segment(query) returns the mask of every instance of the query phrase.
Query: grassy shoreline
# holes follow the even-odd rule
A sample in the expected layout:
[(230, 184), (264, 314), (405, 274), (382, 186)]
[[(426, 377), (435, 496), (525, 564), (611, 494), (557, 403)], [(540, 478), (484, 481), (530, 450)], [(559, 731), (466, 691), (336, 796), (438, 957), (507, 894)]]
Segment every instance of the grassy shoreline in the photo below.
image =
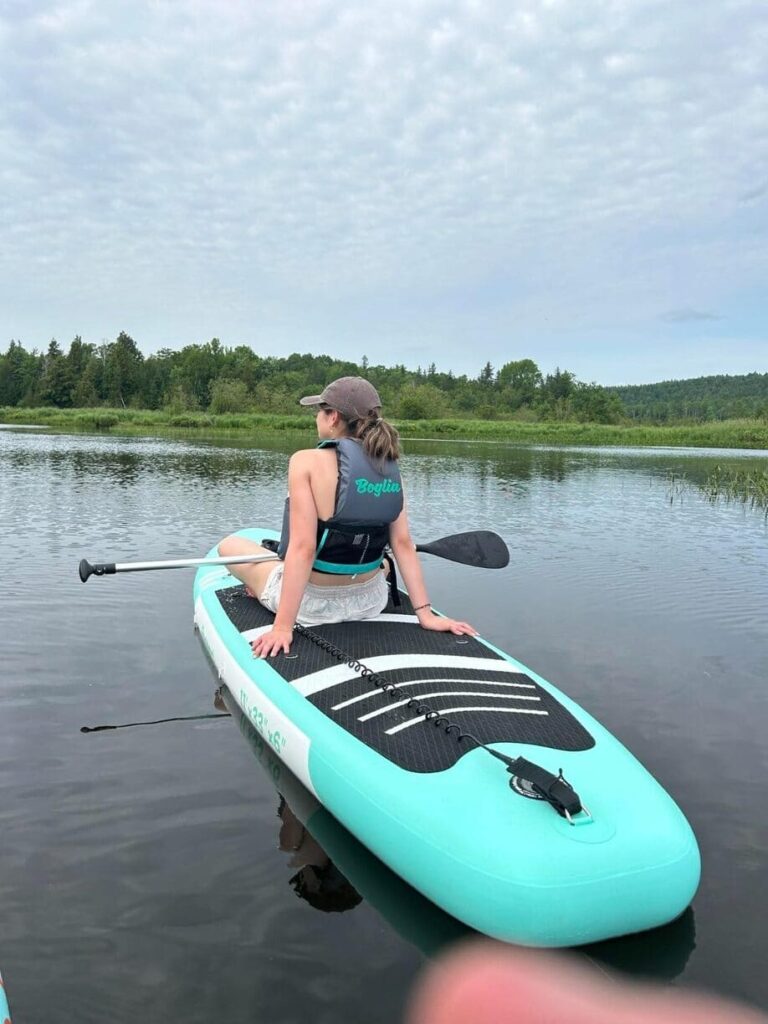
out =
[[(403, 437), (440, 440), (487, 441), (526, 444), (649, 447), (690, 447), (768, 450), (768, 423), (754, 418), (671, 426), (637, 425), (612, 425), (571, 422), (524, 422), (512, 420), (447, 420), (394, 420)], [(309, 433), (313, 431), (313, 421), (305, 414), (288, 415), (266, 414), (210, 414), (199, 412), (173, 413), (168, 411), (98, 408), (75, 409), (0, 407), (0, 423), (44, 426), (62, 430), (142, 435), (163, 432), (199, 437), (213, 434), (239, 436), (276, 432)]]

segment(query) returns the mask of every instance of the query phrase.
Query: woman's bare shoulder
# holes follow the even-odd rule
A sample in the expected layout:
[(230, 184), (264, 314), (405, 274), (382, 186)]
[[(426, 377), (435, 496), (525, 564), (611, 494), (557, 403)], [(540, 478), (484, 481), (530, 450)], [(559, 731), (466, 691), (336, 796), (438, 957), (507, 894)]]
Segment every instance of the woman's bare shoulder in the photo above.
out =
[(290, 466), (295, 469), (302, 470), (310, 470), (314, 467), (318, 467), (330, 464), (335, 464), (336, 460), (334, 449), (323, 449), (313, 448), (311, 449), (303, 449), (296, 452), (290, 457)]

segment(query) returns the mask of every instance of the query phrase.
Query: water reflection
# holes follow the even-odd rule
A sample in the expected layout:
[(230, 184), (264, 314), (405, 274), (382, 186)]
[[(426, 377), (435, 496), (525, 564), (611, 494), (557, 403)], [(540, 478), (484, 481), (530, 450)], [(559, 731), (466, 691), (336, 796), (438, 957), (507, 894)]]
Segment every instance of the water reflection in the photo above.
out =
[(696, 933), (694, 907), (689, 907), (679, 918), (662, 928), (584, 947), (582, 951), (584, 955), (609, 967), (631, 975), (650, 979), (671, 981), (682, 975), (696, 946)]
[(444, 476), (460, 470), (467, 458), (471, 458), (481, 480), (491, 476), (508, 483), (542, 480), (562, 482), (571, 476), (602, 471), (620, 471), (655, 479), (666, 479), (671, 475), (684, 476), (695, 483), (704, 483), (718, 465), (732, 462), (743, 469), (765, 468), (768, 463), (768, 452), (734, 450), (551, 447), (518, 445), (502, 443), (455, 443), (448, 441), (415, 441), (405, 438), (403, 444), (406, 455), (429, 456), (432, 471)]
[[(309, 860), (313, 876), (319, 873), (321, 897), (303, 891), (298, 893), (319, 910), (352, 910), (364, 898), (390, 925), (404, 939), (431, 957), (459, 939), (471, 934), (469, 929), (442, 911), (397, 876), (360, 843), (325, 809), (280, 760), (243, 714), (227, 688), (222, 686), (213, 703), (227, 708), (251, 748), (257, 761), (279, 793), (278, 812), (281, 822), (279, 833), (280, 849), (288, 848), (290, 867), (296, 866), (294, 858), (298, 852), (300, 861)], [(299, 838), (298, 847), (294, 851), (290, 840)], [(301, 838), (301, 829), (305, 830), (311, 841)], [(338, 898), (344, 905), (333, 905)]]
[[(218, 710), (230, 712), (254, 751), (259, 762), (276, 785), (280, 797), (277, 812), (280, 822), (278, 848), (287, 855), (289, 867), (299, 869), (288, 881), (297, 896), (316, 909), (325, 912), (342, 912), (352, 909), (362, 901), (362, 897), (341, 873), (307, 827), (306, 821), (321, 808), (285, 765), (270, 753), (269, 749), (244, 716), (226, 688), (221, 686), (214, 695), (214, 705)], [(302, 808), (301, 817), (293, 810), (294, 806)], [(291, 798), (292, 806), (287, 802), (286, 793)]]
[[(149, 437), (70, 435), (50, 433), (19, 435), (9, 432), (0, 433), (0, 458), (9, 470), (27, 470), (44, 465), (58, 475), (68, 472), (127, 486), (139, 478), (196, 477), (213, 485), (273, 479), (275, 473), (287, 475), (287, 457), (297, 449), (313, 445), (313, 436), (300, 433), (278, 434), (271, 432), (246, 438), (212, 437), (204, 441), (172, 440)], [(467, 463), (471, 459), (473, 483), (481, 487), (489, 483), (502, 489), (532, 481), (563, 482), (571, 477), (606, 472), (620, 472), (665, 481), (682, 477), (702, 485), (719, 465), (732, 462), (744, 470), (766, 468), (768, 452), (677, 449), (565, 448), (479, 443), (458, 444), (448, 441), (403, 440), (404, 463), (419, 467), (419, 474), (428, 486), (444, 484), (446, 480), (466, 475)]]
[(279, 833), (279, 849), (289, 854), (288, 862), (291, 867), (297, 867), (298, 871), (289, 879), (289, 883), (298, 897), (305, 900), (311, 907), (324, 912), (342, 912), (352, 909), (362, 901), (362, 897), (336, 867), (303, 822), (298, 818), (281, 794), (277, 814), (282, 822)]

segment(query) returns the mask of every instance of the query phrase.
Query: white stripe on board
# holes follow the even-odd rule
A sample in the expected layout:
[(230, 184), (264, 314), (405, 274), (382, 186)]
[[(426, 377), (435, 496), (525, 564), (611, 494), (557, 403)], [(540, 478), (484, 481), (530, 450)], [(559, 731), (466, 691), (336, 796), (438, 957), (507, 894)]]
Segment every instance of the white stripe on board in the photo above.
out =
[(540, 702), (541, 697), (515, 694), (509, 694), (468, 691), (442, 691), (433, 693), (420, 694), (416, 697), (410, 697), (371, 712), (359, 717), (358, 721), (363, 722), (403, 706), (414, 700), (421, 701), (444, 696), (469, 696), (490, 697), (494, 699), (499, 699)]
[[(482, 685), (535, 690), (536, 686), (532, 683), (516, 683), (494, 680), (488, 680), (473, 678), (426, 678), (393, 683), (398, 689), (415, 685), (446, 683), (461, 683), (475, 685)], [(382, 686), (351, 698), (333, 706), (331, 710), (336, 711), (384, 692)]]
[(391, 614), (382, 614), (369, 618), (360, 621), (367, 623), (375, 622), (390, 623), (403, 623), (418, 624), (418, 618), (415, 614), (393, 613)]
[[(549, 712), (542, 710), (538, 710), (518, 708), (498, 707), (486, 706), (488, 707), (461, 707), (444, 709), (440, 711), (440, 716), (445, 716), (462, 712), (495, 712), (547, 716)], [(421, 722), (425, 721), (427, 716), (422, 715), (395, 726), (389, 729), (385, 730), (386, 735), (392, 735)]]
[[(398, 669), (413, 668), (444, 668), (485, 670), (515, 674), (519, 674), (519, 669), (508, 662), (501, 660), (454, 655), (414, 654), (396, 654), (365, 658), (365, 665), (377, 673)], [(347, 664), (339, 664), (293, 680), (291, 685), (306, 697), (316, 693), (343, 683), (358, 676)]]

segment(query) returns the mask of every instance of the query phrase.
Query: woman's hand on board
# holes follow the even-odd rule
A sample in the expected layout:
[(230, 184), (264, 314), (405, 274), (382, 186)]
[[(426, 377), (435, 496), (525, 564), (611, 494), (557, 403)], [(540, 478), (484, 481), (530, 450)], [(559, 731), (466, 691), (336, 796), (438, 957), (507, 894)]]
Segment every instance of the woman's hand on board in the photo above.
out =
[(252, 641), (251, 646), (254, 657), (265, 658), (274, 656), (280, 653), (288, 654), (293, 638), (293, 631), (288, 629), (278, 629), (274, 628)]
[(452, 619), (437, 615), (433, 612), (429, 611), (425, 611), (418, 615), (419, 623), (422, 628), (433, 631), (446, 632), (451, 632), (457, 635), (477, 635), (477, 630), (471, 625), (465, 622)]

